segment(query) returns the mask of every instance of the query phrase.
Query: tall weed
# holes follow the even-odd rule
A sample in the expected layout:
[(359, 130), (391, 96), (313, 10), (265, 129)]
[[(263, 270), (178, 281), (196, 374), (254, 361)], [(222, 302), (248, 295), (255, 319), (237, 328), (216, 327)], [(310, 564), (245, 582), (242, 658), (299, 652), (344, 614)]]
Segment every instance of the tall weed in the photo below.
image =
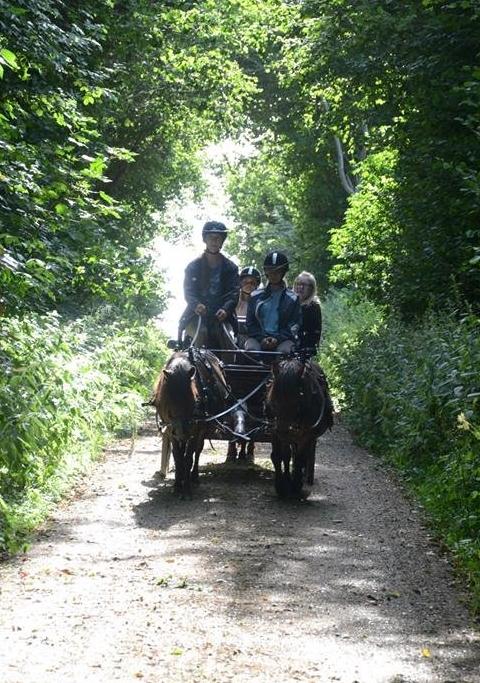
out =
[(58, 496), (73, 472), (83, 469), (91, 459), (97, 455), (111, 434), (120, 430), (133, 431), (144, 415), (141, 402), (150, 389), (155, 372), (165, 359), (166, 348), (160, 333), (149, 323), (107, 323), (94, 317), (84, 318), (72, 323), (63, 323), (56, 314), (3, 319), (0, 333), (0, 548), (14, 550), (21, 544), (24, 533), (37, 524), (48, 508), (48, 499)]
[(452, 550), (474, 586), (477, 608), (480, 608), (480, 320), (471, 314), (460, 318), (456, 313), (430, 314), (415, 325), (406, 325), (391, 317), (374, 316), (368, 307), (351, 305), (348, 298), (333, 296), (334, 304), (326, 306), (334, 315), (331, 325), (327, 323), (322, 355), (347, 421), (360, 442), (392, 463), (401, 470), (412, 488), (416, 491), (446, 543)]

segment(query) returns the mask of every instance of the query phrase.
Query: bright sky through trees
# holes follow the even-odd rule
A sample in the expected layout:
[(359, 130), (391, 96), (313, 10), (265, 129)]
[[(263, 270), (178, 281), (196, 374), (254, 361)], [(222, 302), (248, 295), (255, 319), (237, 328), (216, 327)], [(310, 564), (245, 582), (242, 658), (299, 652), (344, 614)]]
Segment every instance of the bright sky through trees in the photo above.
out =
[[(203, 251), (204, 247), (201, 235), (202, 225), (208, 220), (218, 220), (224, 222), (230, 230), (234, 230), (234, 221), (230, 213), (230, 202), (225, 190), (225, 182), (215, 165), (226, 159), (231, 162), (239, 156), (249, 156), (254, 148), (247, 142), (240, 143), (229, 140), (225, 140), (220, 143), (208, 146), (202, 155), (205, 163), (203, 177), (206, 187), (205, 196), (198, 202), (191, 198), (182, 205), (173, 202), (167, 210), (167, 218), (162, 217), (166, 226), (170, 222), (185, 226), (185, 235), (174, 244), (163, 237), (158, 237), (154, 243), (154, 254), (156, 265), (165, 272), (167, 286), (171, 296), (167, 308), (158, 321), (159, 326), (167, 335), (176, 336), (178, 329), (178, 319), (185, 305), (183, 294), (183, 278), (186, 265)], [(229, 257), (228, 240), (224, 251)]]

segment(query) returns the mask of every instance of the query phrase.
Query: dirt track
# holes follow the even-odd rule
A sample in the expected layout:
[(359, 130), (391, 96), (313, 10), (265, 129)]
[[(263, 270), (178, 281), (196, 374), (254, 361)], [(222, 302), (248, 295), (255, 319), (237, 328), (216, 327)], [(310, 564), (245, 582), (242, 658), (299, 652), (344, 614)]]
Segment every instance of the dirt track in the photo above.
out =
[(422, 526), (422, 513), (408, 502), (389, 474), (366, 452), (353, 446), (345, 430), (337, 426), (332, 434), (322, 437), (318, 445), (316, 484), (312, 498), (305, 503), (281, 503), (275, 497), (265, 448), (255, 468), (222, 465), (226, 445), (217, 443), (215, 453), (208, 449), (203, 457), (201, 483), (192, 501), (181, 501), (153, 476), (159, 465), (159, 445), (153, 429), (146, 429), (131, 454), (130, 443), (118, 443), (96, 468), (75, 499), (62, 506), (26, 555), (0, 567), (0, 679), (2, 683), (98, 682), (143, 680), (150, 682), (339, 681), (343, 683), (475, 683), (480, 681), (480, 640), (471, 627), (460, 589), (453, 579), (450, 568)]

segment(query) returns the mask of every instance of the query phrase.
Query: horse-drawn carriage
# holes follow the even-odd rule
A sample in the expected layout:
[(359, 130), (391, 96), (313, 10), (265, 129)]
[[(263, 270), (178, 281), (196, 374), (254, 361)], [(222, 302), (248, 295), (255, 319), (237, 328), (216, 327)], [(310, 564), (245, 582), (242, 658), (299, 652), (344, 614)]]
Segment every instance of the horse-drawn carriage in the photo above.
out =
[(319, 366), (305, 353), (284, 354), (275, 352), (243, 351), (230, 342), (230, 348), (212, 349), (198, 348), (193, 344), (183, 351), (177, 346), (160, 375), (151, 403), (156, 408), (157, 422), (162, 434), (162, 456), (160, 474), (166, 477), (171, 451), (175, 462), (175, 489), (182, 494), (191, 495), (191, 482), (198, 480), (198, 463), (205, 439), (226, 441), (230, 443), (268, 442), (272, 444), (272, 460), (275, 470), (275, 486), (279, 496), (305, 497), (303, 483), (313, 484), (316, 439), (332, 426), (332, 407), (325, 378)]

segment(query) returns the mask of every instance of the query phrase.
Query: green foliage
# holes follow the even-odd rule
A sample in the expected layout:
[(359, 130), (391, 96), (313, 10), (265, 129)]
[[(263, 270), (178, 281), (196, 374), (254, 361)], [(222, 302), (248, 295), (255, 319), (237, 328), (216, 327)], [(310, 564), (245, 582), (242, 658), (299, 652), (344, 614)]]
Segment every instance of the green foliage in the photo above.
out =
[(159, 332), (150, 324), (137, 324), (126, 320), (108, 324), (111, 311), (99, 311), (95, 316), (78, 320), (74, 323), (64, 323), (54, 314), (42, 317), (32, 315), (21, 319), (12, 317), (3, 323), (0, 335), (0, 444), (0, 548), (16, 549), (22, 541), (24, 533), (36, 523), (40, 513), (44, 514), (47, 500), (65, 485), (65, 476), (81, 468), (98, 453), (108, 437), (120, 429), (134, 430), (138, 421), (145, 417), (140, 405), (150, 391), (156, 370), (160, 368), (166, 356), (166, 348)]
[(239, 257), (242, 263), (254, 263), (261, 267), (266, 252), (272, 248), (282, 249), (288, 253), (291, 263), (291, 270), (293, 274), (305, 270), (313, 272), (321, 289), (326, 289), (331, 260), (326, 249), (331, 228), (339, 223), (335, 211), (335, 192), (330, 199), (330, 206), (320, 179), (321, 171), (317, 173), (313, 161), (310, 167), (293, 166), (292, 150), (287, 151), (282, 144), (266, 135), (259, 154), (240, 160), (235, 166), (228, 169), (228, 189), (237, 226), (231, 247)]
[(398, 303), (395, 297), (398, 291), (393, 282), (393, 266), (398, 248), (399, 226), (392, 222), (391, 207), (396, 186), (393, 178), (397, 156), (393, 150), (386, 150), (369, 156), (362, 165), (360, 190), (351, 197), (343, 225), (333, 231), (329, 249), (337, 260), (337, 264), (331, 270), (331, 280), (340, 284), (353, 284), (362, 292), (363, 296), (380, 303), (388, 303), (394, 309)]
[[(0, 133), (2, 156), (0, 160), (0, 313), (15, 314), (101, 300), (114, 305), (134, 294), (129, 306), (137, 306), (138, 290), (152, 297), (150, 306), (158, 310), (163, 302), (156, 300), (150, 263), (142, 254), (157, 230), (155, 216), (181, 188), (200, 185), (200, 165), (196, 152), (227, 130), (237, 130), (244, 119), (243, 107), (256, 91), (255, 80), (243, 71), (237, 57), (265, 42), (261, 9), (251, 2), (224, 3), (207, 0), (196, 3), (152, 3), (148, 0), (128, 0), (119, 4), (106, 0), (87, 0), (80, 5), (52, 0), (20, 0), (14, 5), (0, 2), (0, 61), (3, 97), (0, 106)], [(269, 0), (264, 6), (279, 7), (279, 2)]]
[(357, 309), (345, 308), (345, 301), (334, 300), (335, 321), (333, 331), (327, 323), (327, 338), (322, 352), (336, 388), (340, 388), (340, 400), (348, 422), (361, 443), (387, 459), (400, 469), (419, 496), (445, 541), (452, 550), (474, 586), (478, 608), (480, 604), (480, 325), (478, 318), (470, 314), (461, 319), (455, 314), (430, 314), (419, 325), (407, 325), (391, 318), (372, 320), (363, 307), (358, 308), (358, 320), (351, 325)]
[(345, 398), (345, 387), (341, 370), (341, 364), (344, 357), (353, 354), (363, 335), (376, 330), (382, 325), (384, 317), (381, 309), (367, 300), (360, 298), (358, 292), (346, 289), (331, 289), (322, 303), (323, 334), (320, 349), (320, 362), (327, 375), (336, 399), (342, 405)]
[(232, 203), (235, 220), (237, 225), (229, 240), (229, 247), (240, 259), (242, 264), (254, 264), (261, 269), (265, 255), (270, 249), (281, 248), (291, 253), (293, 245), (293, 226), (288, 205), (289, 189), (286, 185), (287, 181), (281, 166), (268, 152), (239, 160), (236, 166), (228, 169), (228, 190)]
[(321, 290), (326, 290), (332, 259), (327, 249), (331, 229), (340, 226), (346, 203), (344, 194), (335, 173), (334, 149), (331, 135), (320, 138), (310, 106), (311, 94), (305, 86), (303, 68), (303, 19), (300, 14), (302, 3), (283, 3), (283, 7), (271, 9), (264, 19), (270, 25), (265, 42), (247, 54), (242, 62), (245, 70), (257, 79), (259, 94), (248, 103), (249, 127), (254, 135), (259, 153), (250, 160), (242, 160), (237, 168), (229, 169), (229, 185), (234, 215), (240, 224), (238, 251), (242, 261), (258, 261), (260, 253), (273, 246), (287, 250), (292, 261), (294, 271), (306, 269), (315, 273)]
[[(360, 175), (359, 197), (354, 196), (339, 238), (334, 244), (335, 255), (341, 260), (340, 274), (344, 282), (367, 287), (366, 293), (401, 310), (406, 318), (420, 314), (433, 304), (440, 308), (456, 295), (476, 306), (480, 298), (480, 272), (477, 259), (479, 215), (478, 168), (480, 157), (478, 141), (479, 109), (478, 48), (480, 36), (480, 17), (477, 3), (456, 1), (451, 3), (386, 0), (373, 4), (369, 0), (329, 2), (308, 0), (302, 4), (303, 17), (298, 23), (299, 69), (291, 78), (304, 84), (304, 109), (319, 140), (334, 133), (342, 140), (350, 165), (350, 173)], [(376, 161), (361, 161), (365, 154), (376, 154)], [(328, 114), (322, 106), (323, 97), (330, 103)], [(376, 270), (380, 274), (375, 287), (374, 280)]]
[[(373, 3), (369, 0), (305, 0), (297, 3), (285, 3), (285, 10), (262, 49), (245, 57), (245, 67), (258, 81), (260, 93), (250, 104), (251, 127), (260, 139), (263, 155), (239, 172), (241, 182), (246, 168), (258, 202), (257, 213), (268, 215), (273, 197), (277, 215), (288, 217), (286, 223), (275, 220), (267, 226), (267, 236), (276, 228), (280, 240), (294, 248), (293, 257), (317, 274), (323, 289), (333, 260), (333, 282), (361, 287), (366, 296), (400, 311), (406, 320), (420, 315), (433, 305), (439, 309), (460, 298), (476, 308), (480, 299), (479, 202), (480, 148), (478, 144), (480, 83), (479, 55), (480, 15), (477, 2), (457, 0), (448, 3), (389, 0)], [(233, 187), (234, 206), (248, 240), (252, 233), (259, 244), (262, 236), (255, 211), (247, 212), (241, 204), (245, 197)], [(340, 183), (335, 138), (342, 143), (342, 163), (356, 188), (342, 225), (347, 197)], [(258, 162), (265, 165), (264, 173), (258, 173)]]

